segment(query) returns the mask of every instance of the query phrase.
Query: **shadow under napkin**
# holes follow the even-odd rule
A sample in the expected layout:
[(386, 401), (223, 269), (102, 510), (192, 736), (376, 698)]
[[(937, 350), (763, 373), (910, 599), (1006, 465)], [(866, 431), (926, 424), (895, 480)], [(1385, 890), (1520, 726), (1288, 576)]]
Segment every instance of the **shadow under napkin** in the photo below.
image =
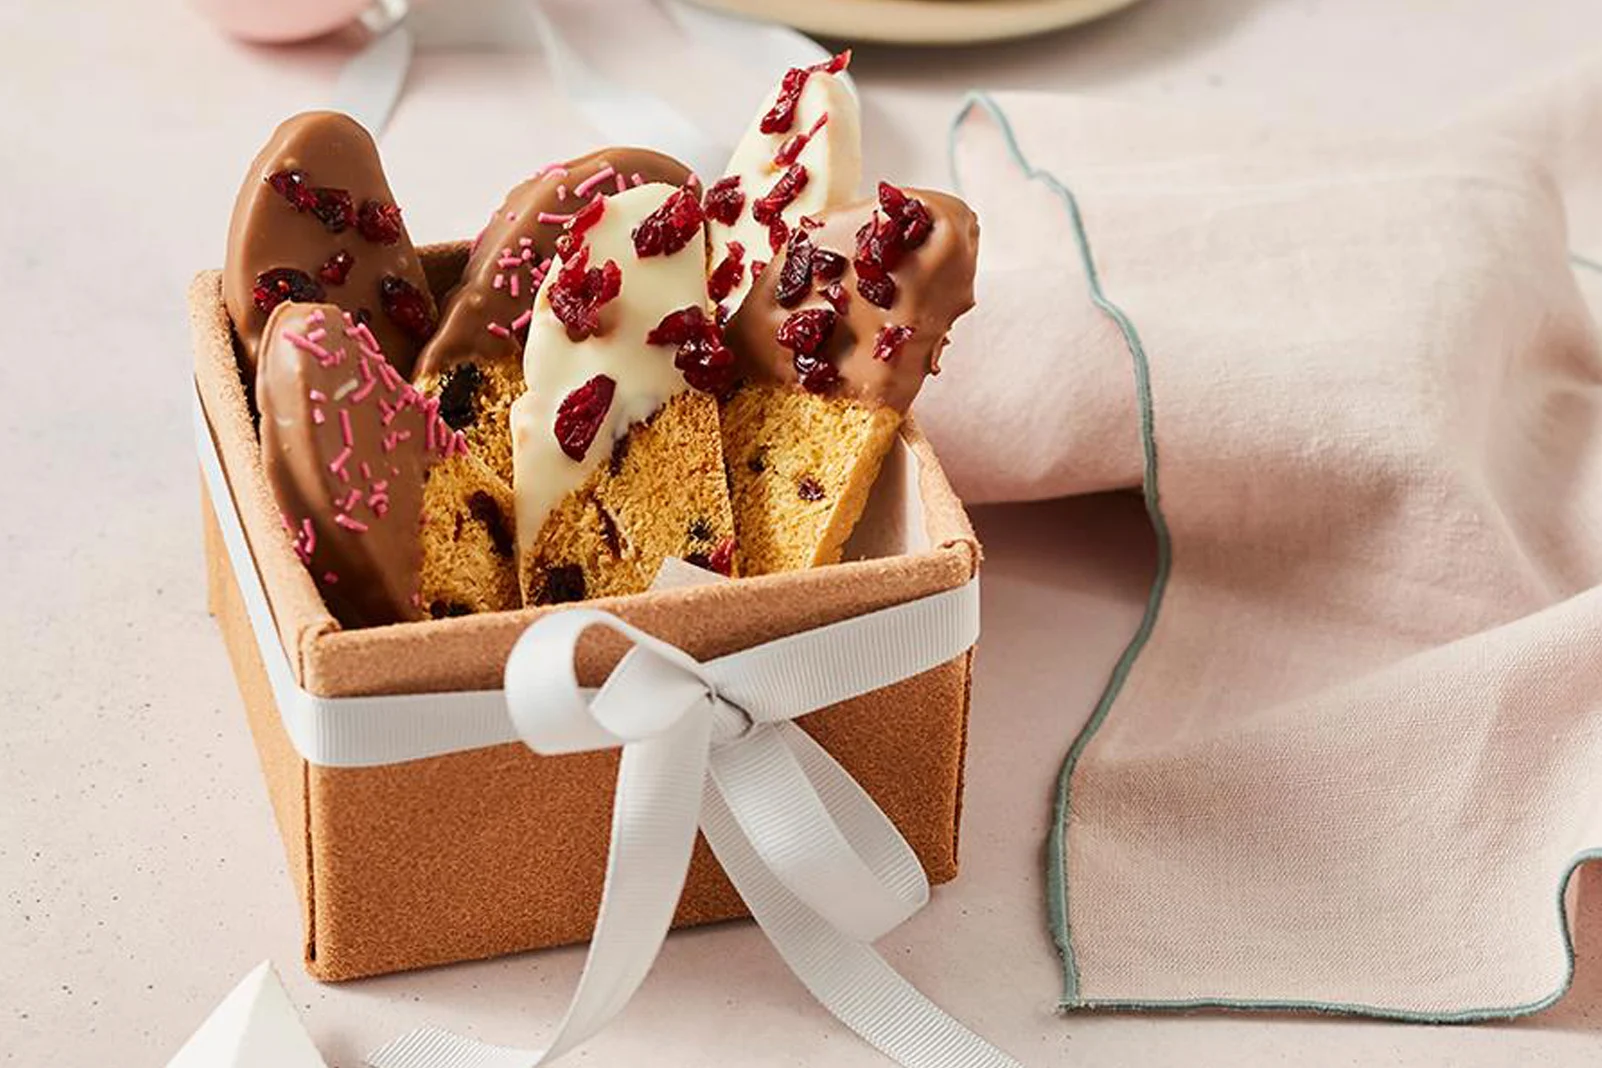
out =
[[(1154, 518), (1171, 532), (1171, 575), (1154, 589), (1146, 626), (1064, 772), (1054, 924), (1065, 957), (1065, 1006), (1302, 1008), (1440, 1021), (1523, 1014), (1551, 1004), (1568, 985), (1573, 961), (1562, 905), (1570, 871), (1602, 844), (1602, 497), (1602, 354), (1569, 268), (1562, 201), (1549, 178), (1514, 146), (1457, 134), (1362, 142), (1293, 138), (1067, 99), (1016, 94), (956, 131), (958, 171), (985, 227), (980, 309), (991, 308), (992, 286), (1032, 318), (979, 316), (919, 412), (969, 500), (1046, 496), (1144, 484)], [(1073, 187), (1028, 180), (1027, 163)], [(1132, 444), (1130, 424), (1145, 414), (1147, 432)]]

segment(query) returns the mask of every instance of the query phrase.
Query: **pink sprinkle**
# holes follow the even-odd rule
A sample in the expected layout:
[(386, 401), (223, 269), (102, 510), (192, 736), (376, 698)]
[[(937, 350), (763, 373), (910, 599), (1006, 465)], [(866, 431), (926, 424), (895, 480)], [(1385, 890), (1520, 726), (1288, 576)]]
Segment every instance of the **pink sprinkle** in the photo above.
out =
[(326, 395), (320, 390), (316, 389), (312, 389), (308, 395), (310, 400), (318, 402), (325, 402), (327, 399)]
[(525, 311), (512, 322), (511, 326), (511, 330), (515, 332), (520, 330), (527, 326), (531, 320), (532, 314), (532, 308)]
[(685, 184), (688, 186), (696, 186), (700, 184), (700, 180), (698, 175), (692, 172), (687, 178)]
[(378, 365), (379, 376), (386, 388), (392, 391), (400, 389), (405, 383), (396, 370), (387, 361), (381, 360)]
[[(400, 442), (407, 440), (411, 437), (411, 431), (404, 430), (393, 431), (385, 435), (382, 440), (383, 449), (387, 453), (393, 452), (398, 446)], [(395, 475), (399, 475), (399, 469), (391, 465), (391, 472)]]
[(594, 173), (575, 187), (574, 192), (578, 197), (587, 197), (592, 189), (613, 176), (616, 172), (613, 166), (607, 165)]
[(536, 217), (538, 222), (545, 224), (570, 222), (573, 217), (573, 213), (564, 214), (541, 211)]
[(365, 533), (369, 528), (367, 524), (350, 516), (343, 513), (337, 513), (334, 518), (335, 523), (345, 528), (353, 531), (357, 533)]
[(327, 465), (330, 472), (339, 474), (343, 480), (348, 481), (348, 475), (343, 468), (352, 453), (351, 446), (347, 446)]
[(371, 481), (373, 476), (372, 475), (371, 467), (369, 462), (363, 461), (360, 465), (360, 470), (364, 479)]
[(353, 434), (348, 409), (342, 408), (339, 411), (342, 438), (344, 445), (348, 447), (353, 446)]
[(316, 545), (316, 536), (315, 531), (309, 518), (302, 520), (301, 530), (303, 539), (308, 553), (314, 550)]
[(509, 295), (513, 298), (517, 298), (519, 294), (520, 283), (517, 274), (512, 274), (509, 279), (508, 288)]
[(644, 184), (642, 174), (635, 172), (630, 175), (630, 181), (634, 186), (638, 186)]
[(282, 337), (303, 351), (308, 352), (326, 365), (332, 356), (325, 347), (308, 337), (287, 329), (282, 332)]
[(503, 269), (517, 267), (521, 262), (520, 256), (515, 255), (505, 255), (497, 261), (497, 266)]
[(327, 336), (327, 332), (326, 328), (320, 326), (307, 333), (307, 340), (315, 342), (320, 342), (323, 338)]
[(358, 488), (352, 487), (344, 500), (337, 505), (338, 509), (343, 512), (350, 512), (363, 497), (362, 491)]
[(381, 397), (378, 402), (381, 413), (381, 421), (382, 425), (387, 426), (392, 422), (398, 411), (396, 407), (388, 403), (385, 399)]
[(326, 571), (323, 575), (323, 580), (325, 584), (334, 585), (339, 581), (337, 574), (331, 571)]
[(557, 188), (557, 197), (558, 201), (564, 201), (568, 196), (568, 190), (566, 184), (559, 184)]
[(381, 494), (373, 494), (368, 501), (369, 507), (376, 517), (381, 518), (387, 513), (389, 505), (387, 495)]
[(511, 222), (516, 222), (516, 213), (513, 211), (508, 211), (505, 216), (506, 221)]
[(504, 284), (505, 280), (505, 277), (503, 273), (497, 273), (492, 282), (492, 289), (496, 290), (500, 290)]
[[(488, 332), (495, 336), (502, 338), (509, 338), (511, 335), (509, 330), (504, 326), (496, 322), (492, 322), (486, 325)], [(532, 313), (530, 312), (524, 314), (527, 315)]]
[(400, 473), (399, 468), (391, 463), (390, 468), (391, 475), (399, 477)]
[(525, 263), (530, 261), (534, 255), (534, 250), (531, 248), (524, 248), (520, 255), (520, 260)]
[(519, 247), (526, 249), (532, 246), (532, 238), (526, 236), (519, 238)]
[(364, 354), (361, 358), (359, 369), (365, 383), (351, 396), (352, 402), (359, 403), (365, 400), (372, 392), (378, 382), (377, 378), (371, 368), (369, 358)]
[(318, 408), (314, 408), (312, 412), (313, 421), (315, 425), (320, 425), (326, 420), (322, 409)]
[(308, 315), (308, 321), (314, 324), (320, 324), (324, 322), (326, 317), (322, 308), (314, 308), (312, 312)]
[(353, 324), (353, 328), (347, 331), (347, 336), (352, 336), (361, 344), (371, 350), (376, 354), (381, 354), (381, 347), (376, 338), (371, 332), (370, 327), (365, 323)]
[(620, 173), (615, 174), (615, 186), (618, 193), (626, 192), (627, 184), (625, 177)]

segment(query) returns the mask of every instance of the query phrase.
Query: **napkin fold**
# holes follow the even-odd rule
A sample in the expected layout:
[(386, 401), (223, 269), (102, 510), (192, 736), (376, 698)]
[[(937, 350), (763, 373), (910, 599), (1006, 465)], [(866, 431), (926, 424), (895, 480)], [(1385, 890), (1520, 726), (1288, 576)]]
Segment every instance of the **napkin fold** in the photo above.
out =
[[(1442, 1021), (1531, 1013), (1562, 996), (1574, 967), (1567, 923), (1579, 863), (1602, 856), (1602, 357), (1586, 296), (1602, 215), (1579, 187), (1602, 163), (1602, 63), (1442, 129), (1363, 138), (1055, 96), (1012, 94), (975, 98), (953, 129), (953, 167), (984, 228), (978, 312), (959, 323), (953, 357), (920, 399), (919, 414), (963, 497), (973, 503), (1143, 488), (1158, 539), (1160, 562), (1145, 618), (1063, 766), (1050, 849), (1049, 912), (1064, 961), (1064, 1006), (1295, 1008)], [(1557, 173), (1574, 182), (1585, 233), (1571, 232)]]

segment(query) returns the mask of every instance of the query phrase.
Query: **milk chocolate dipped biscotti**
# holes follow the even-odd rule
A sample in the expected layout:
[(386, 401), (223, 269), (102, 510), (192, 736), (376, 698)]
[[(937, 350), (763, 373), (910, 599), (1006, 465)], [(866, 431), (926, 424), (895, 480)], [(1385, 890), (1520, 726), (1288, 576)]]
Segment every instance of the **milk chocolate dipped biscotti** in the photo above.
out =
[(437, 311), (418, 258), (384, 174), (371, 136), (353, 118), (333, 112), (310, 112), (293, 117), (279, 126), (250, 166), (235, 203), (229, 230), (223, 283), (225, 303), (239, 341), (247, 378), (253, 371), (266, 319), (281, 302), (334, 303), (367, 326), (395, 369), (409, 379), (417, 353), (434, 331)]
[(739, 354), (741, 386), (724, 404), (721, 423), (744, 573), (761, 574), (836, 562), (863, 509), (882, 462), (925, 376), (938, 372), (938, 360), (952, 322), (972, 306), (978, 227), (974, 215), (960, 200), (941, 193), (880, 183), (877, 196), (807, 219), (792, 234), (781, 260), (765, 272), (728, 325), (727, 342)]
[(476, 453), (509, 485), (513, 478), (509, 415), (512, 404), (524, 390), (522, 359), (534, 295), (547, 270), (565, 223), (596, 195), (609, 196), (648, 182), (684, 183), (690, 173), (681, 163), (657, 152), (636, 148), (607, 148), (561, 164), (550, 164), (511, 190), (475, 240), (460, 281), (443, 300), (438, 327), (416, 360), (415, 383), (424, 393), (439, 397), (442, 417), (454, 428), (462, 430)]

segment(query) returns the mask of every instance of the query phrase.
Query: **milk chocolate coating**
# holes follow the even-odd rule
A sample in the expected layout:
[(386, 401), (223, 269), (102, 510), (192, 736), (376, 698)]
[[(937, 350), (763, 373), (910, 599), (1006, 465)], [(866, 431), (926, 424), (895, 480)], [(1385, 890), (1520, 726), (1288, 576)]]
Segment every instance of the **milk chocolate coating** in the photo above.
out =
[[(809, 232), (813, 246), (844, 256), (849, 264), (839, 281), (849, 298), (846, 314), (839, 317), (823, 353), (839, 370), (840, 380), (829, 395), (849, 397), (871, 406), (888, 405), (904, 413), (911, 405), (926, 375), (938, 372), (938, 357), (953, 321), (972, 307), (979, 232), (976, 216), (961, 199), (935, 191), (907, 188), (904, 193), (925, 203), (933, 218), (933, 228), (923, 245), (907, 253), (891, 273), (898, 291), (890, 309), (877, 307), (859, 294), (855, 268), (849, 265), (855, 253), (855, 233), (874, 216), (876, 199), (865, 199), (819, 215), (822, 226)], [(811, 294), (792, 309), (779, 306), (775, 294), (784, 258), (777, 256), (726, 327), (726, 341), (739, 360), (740, 378), (796, 384), (794, 353), (776, 343), (777, 328), (800, 308), (830, 307), (820, 294), (825, 282), (814, 281)], [(891, 361), (874, 358), (879, 331), (886, 325), (909, 326), (914, 330)]]
[[(386, 246), (364, 238), (354, 223), (335, 234), (311, 211), (300, 211), (266, 179), (283, 170), (303, 170), (308, 186), (346, 190), (357, 211), (369, 199), (388, 205), (395, 203), (372, 138), (353, 118), (334, 112), (306, 112), (281, 123), (250, 165), (237, 197), (229, 227), (224, 274), (224, 302), (242, 344), (247, 375), (254, 372), (259, 342), (267, 317), (253, 302), (252, 291), (259, 274), (275, 268), (297, 268), (319, 283), (327, 299), (351, 311), (366, 310), (370, 327), (395, 368), (408, 376), (421, 343), (395, 324), (384, 311), (378, 284), (385, 275), (396, 275), (420, 291), (432, 318), (435, 310), (419, 259), (402, 224), (400, 240)], [(341, 249), (355, 261), (342, 284), (319, 280), (319, 269)]]
[[(598, 192), (610, 195), (619, 191), (614, 177), (606, 177), (581, 196), (573, 191), (587, 180), (610, 167), (632, 187), (634, 174), (644, 181), (682, 185), (689, 175), (688, 168), (671, 157), (642, 148), (612, 147), (590, 153), (523, 182), (511, 190), (479, 236), (459, 284), (446, 296), (439, 328), (418, 359), (417, 375), (439, 374), (464, 361), (489, 362), (520, 358), (527, 327), (508, 337), (489, 329), (495, 323), (511, 332), (511, 325), (533, 305), (532, 267), (553, 256), (562, 222), (539, 222), (539, 214), (568, 215), (578, 210)], [(521, 256), (523, 238), (529, 238), (534, 256), (525, 266), (502, 267), (503, 258)], [(514, 275), (520, 280), (515, 296), (508, 281)], [(504, 277), (500, 288), (493, 286), (497, 274)]]
[[(424, 473), (440, 454), (440, 433), (429, 447), (428, 420), (438, 418), (414, 400), (402, 402), (403, 394), (417, 395), (396, 373), (384, 376), (349, 331), (340, 309), (332, 304), (283, 303), (273, 310), (262, 336), (256, 391), (262, 414), (260, 432), (264, 472), (293, 537), (307, 519), (316, 538), (307, 565), (334, 616), (349, 628), (428, 618), (418, 603)], [(327, 331), (320, 343), (330, 354), (344, 353), (337, 363), (327, 363), (285, 337), (287, 331), (304, 338), (320, 326)], [(348, 510), (341, 507), (355, 489), (361, 495)], [(353, 529), (335, 518), (341, 514), (366, 530)], [(386, 409), (405, 404), (386, 421)], [(348, 418), (350, 439), (348, 455), (345, 437)]]

